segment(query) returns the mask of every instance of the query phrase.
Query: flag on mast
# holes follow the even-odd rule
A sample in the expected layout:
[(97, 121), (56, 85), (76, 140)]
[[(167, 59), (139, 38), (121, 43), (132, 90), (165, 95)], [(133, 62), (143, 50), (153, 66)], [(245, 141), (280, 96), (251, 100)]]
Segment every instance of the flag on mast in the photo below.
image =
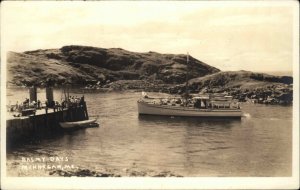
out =
[(189, 62), (189, 53), (187, 51), (187, 62)]

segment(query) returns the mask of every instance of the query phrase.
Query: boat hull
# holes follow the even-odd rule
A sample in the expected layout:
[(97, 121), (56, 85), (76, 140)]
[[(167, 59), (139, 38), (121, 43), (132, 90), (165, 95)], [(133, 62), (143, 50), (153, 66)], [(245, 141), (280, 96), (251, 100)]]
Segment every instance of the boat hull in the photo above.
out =
[(62, 128), (66, 129), (81, 128), (89, 127), (91, 124), (95, 124), (96, 120), (97, 119), (90, 119), (92, 120), (88, 120), (73, 122), (61, 122), (59, 123)]
[(185, 107), (177, 106), (162, 105), (154, 104), (150, 104), (142, 101), (138, 101), (138, 113), (141, 115), (154, 115), (173, 116), (194, 117), (215, 117), (236, 118), (241, 118), (242, 114), (241, 110), (237, 109), (201, 109)]

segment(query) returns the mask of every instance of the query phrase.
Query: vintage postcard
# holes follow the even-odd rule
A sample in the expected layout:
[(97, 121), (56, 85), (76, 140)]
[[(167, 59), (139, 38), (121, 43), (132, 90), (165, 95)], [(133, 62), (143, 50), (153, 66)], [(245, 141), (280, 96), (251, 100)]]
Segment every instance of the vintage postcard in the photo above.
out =
[(298, 189), (299, 183), (299, 3), (294, 1), (86, 1), (5, 1), (1, 3), (1, 188), (6, 189), (274, 189)]

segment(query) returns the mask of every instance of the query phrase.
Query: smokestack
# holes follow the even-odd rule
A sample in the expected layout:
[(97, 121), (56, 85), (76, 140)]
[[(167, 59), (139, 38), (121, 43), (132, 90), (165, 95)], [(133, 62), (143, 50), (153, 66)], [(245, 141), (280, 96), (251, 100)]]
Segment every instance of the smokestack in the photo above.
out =
[(53, 95), (53, 88), (51, 87), (46, 87), (46, 100), (47, 98), (48, 102), (52, 102), (54, 100)]
[(29, 96), (30, 102), (34, 102), (33, 101), (37, 102), (37, 89), (34, 85), (34, 87), (29, 88)]

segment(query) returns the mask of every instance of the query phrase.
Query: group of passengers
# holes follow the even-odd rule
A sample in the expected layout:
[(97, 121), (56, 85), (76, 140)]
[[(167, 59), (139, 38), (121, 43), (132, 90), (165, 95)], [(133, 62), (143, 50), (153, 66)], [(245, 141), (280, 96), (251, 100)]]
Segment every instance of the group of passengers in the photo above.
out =
[(83, 96), (79, 98), (76, 96), (69, 96), (68, 100), (64, 100), (60, 103), (57, 101), (52, 101), (52, 104), (48, 104), (48, 106), (46, 102), (46, 107), (51, 108), (57, 109), (56, 108), (61, 110), (68, 107), (76, 107), (84, 105), (84, 96)]
[(13, 111), (19, 112), (25, 109), (33, 108), (37, 109), (41, 109), (42, 105), (41, 101), (39, 100), (35, 101), (31, 101), (27, 98), (25, 98), (25, 100), (19, 104), (18, 100), (16, 103), (17, 104), (11, 105), (11, 104), (9, 101), (8, 110), (10, 112), (15, 112)]
[(84, 96), (80, 97), (80, 98), (76, 96), (69, 96), (68, 100), (64, 100), (60, 103), (57, 101), (53, 101), (55, 100), (49, 101), (48, 98), (45, 102), (45, 106), (42, 106), (42, 102), (40, 100), (34, 101), (30, 101), (29, 98), (25, 98), (25, 100), (21, 103), (19, 104), (18, 100), (15, 105), (11, 105), (11, 104), (9, 101), (8, 110), (10, 112), (20, 112), (23, 110), (32, 108), (36, 109), (40, 109), (44, 107), (47, 108), (52, 108), (56, 110), (61, 110), (68, 107), (75, 107), (84, 105)]

